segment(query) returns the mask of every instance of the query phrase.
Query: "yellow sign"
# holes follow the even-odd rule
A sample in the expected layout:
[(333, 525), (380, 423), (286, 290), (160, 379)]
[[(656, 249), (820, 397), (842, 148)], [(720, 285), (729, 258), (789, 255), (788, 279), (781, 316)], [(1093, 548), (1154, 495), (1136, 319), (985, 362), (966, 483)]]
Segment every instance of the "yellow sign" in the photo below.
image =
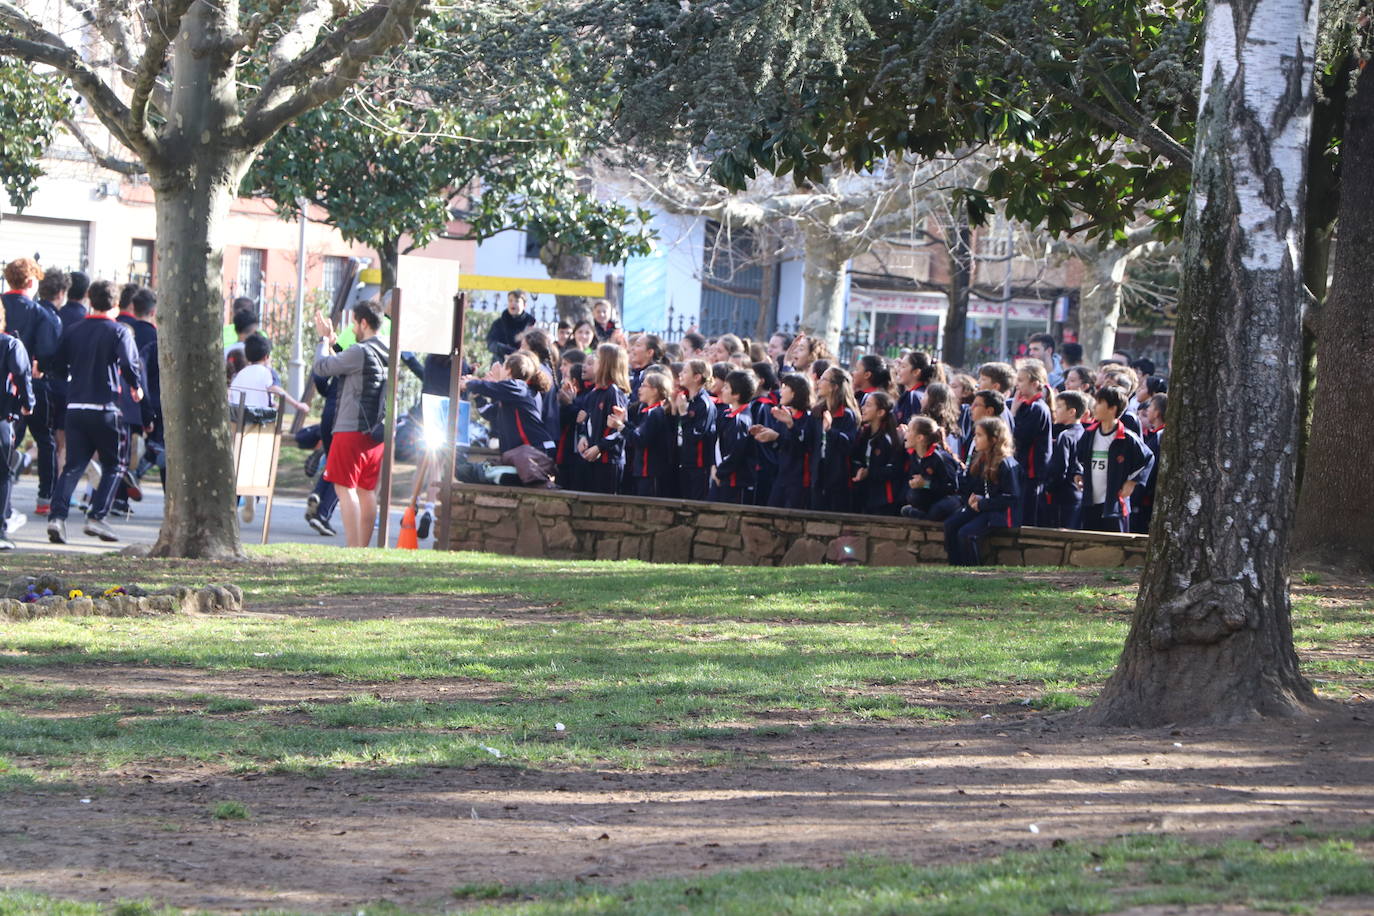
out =
[(517, 289), (522, 289), (530, 293), (576, 296), (599, 298), (605, 296), (605, 288), (603, 283), (592, 281), (582, 281), (558, 279), (536, 279), (479, 275), (465, 275), (458, 278), (459, 289), (470, 290), (507, 292)]

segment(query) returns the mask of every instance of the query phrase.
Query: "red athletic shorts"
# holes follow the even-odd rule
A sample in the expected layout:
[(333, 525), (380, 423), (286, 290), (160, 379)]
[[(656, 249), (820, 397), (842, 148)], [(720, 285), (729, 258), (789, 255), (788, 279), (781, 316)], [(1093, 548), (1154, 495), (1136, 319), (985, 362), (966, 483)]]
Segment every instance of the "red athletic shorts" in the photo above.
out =
[(336, 432), (333, 436), (326, 463), (325, 479), (339, 487), (353, 489), (376, 490), (378, 483), (384, 446), (362, 432), (351, 431), (347, 432)]

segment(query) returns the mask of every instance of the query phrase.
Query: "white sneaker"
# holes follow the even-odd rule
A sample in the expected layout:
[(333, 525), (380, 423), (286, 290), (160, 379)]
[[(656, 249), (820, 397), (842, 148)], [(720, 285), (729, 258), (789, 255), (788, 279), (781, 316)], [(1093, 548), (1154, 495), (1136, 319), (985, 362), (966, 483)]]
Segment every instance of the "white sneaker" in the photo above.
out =
[(12, 535), (22, 528), (28, 522), (28, 516), (23, 513), (16, 511), (12, 511), (6, 521), (6, 527), (9, 534)]
[(115, 542), (119, 541), (119, 537), (107, 523), (102, 519), (88, 520), (83, 527), (83, 533), (89, 536), (98, 537), (100, 540), (108, 542)]

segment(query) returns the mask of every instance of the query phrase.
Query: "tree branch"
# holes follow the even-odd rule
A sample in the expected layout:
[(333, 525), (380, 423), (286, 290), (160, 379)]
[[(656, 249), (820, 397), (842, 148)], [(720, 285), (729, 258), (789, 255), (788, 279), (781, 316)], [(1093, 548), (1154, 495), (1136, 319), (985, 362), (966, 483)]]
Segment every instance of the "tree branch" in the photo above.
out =
[(100, 167), (126, 175), (132, 176), (146, 174), (146, 168), (139, 162), (117, 158), (101, 151), (85, 131), (71, 118), (62, 120), (62, 126), (76, 139), (78, 143), (94, 160)]
[(134, 72), (131, 84), (133, 91), (130, 107), (131, 129), (142, 131), (147, 127), (147, 108), (165, 63), (168, 49), (180, 29), (180, 23), (195, 0), (160, 0), (151, 5), (148, 21), (149, 36), (142, 56)]
[[(378, 4), (346, 20), (308, 51), (273, 71), (249, 109), (239, 128), (243, 144), (254, 146), (266, 141), (276, 131), (302, 113), (341, 96), (354, 83), (368, 61), (387, 48), (406, 41), (413, 32), (414, 20), (428, 0), (391, 0), (389, 5)], [(292, 86), (298, 87), (294, 93), (281, 102), (275, 101)], [(324, 73), (332, 61), (334, 65), (332, 73)]]
[(12, 30), (10, 34), (0, 33), (0, 53), (52, 67), (65, 75), (89, 103), (97, 116), (121, 143), (135, 152), (145, 161), (158, 155), (157, 140), (144, 124), (143, 130), (131, 130), (128, 108), (108, 85), (58, 36), (48, 31), (11, 3), (0, 1), (0, 24)]

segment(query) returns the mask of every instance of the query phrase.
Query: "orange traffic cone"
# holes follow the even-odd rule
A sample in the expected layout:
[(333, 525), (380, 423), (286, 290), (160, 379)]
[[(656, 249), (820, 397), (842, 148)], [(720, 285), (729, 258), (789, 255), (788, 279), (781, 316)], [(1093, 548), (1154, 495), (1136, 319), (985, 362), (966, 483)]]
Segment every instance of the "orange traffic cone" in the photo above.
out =
[(418, 549), (418, 540), (416, 526), (416, 517), (414, 505), (409, 505), (403, 514), (396, 548), (413, 550)]

